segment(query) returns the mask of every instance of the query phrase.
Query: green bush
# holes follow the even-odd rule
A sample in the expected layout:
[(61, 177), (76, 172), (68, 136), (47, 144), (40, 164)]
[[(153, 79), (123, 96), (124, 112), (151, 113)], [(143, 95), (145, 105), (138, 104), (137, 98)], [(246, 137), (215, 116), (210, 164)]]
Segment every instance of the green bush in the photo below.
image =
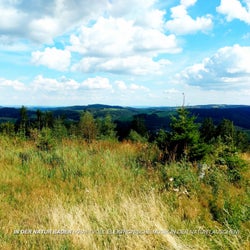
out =
[(53, 138), (51, 129), (47, 128), (43, 128), (39, 134), (38, 133), (38, 137), (36, 143), (37, 148), (43, 151), (48, 151), (54, 148), (55, 144), (55, 142)]

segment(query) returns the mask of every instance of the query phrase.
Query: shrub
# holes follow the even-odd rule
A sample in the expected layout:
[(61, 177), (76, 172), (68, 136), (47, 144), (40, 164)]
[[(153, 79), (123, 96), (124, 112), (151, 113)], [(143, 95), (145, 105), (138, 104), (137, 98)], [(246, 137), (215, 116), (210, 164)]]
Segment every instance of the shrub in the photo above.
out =
[(55, 144), (54, 140), (52, 136), (52, 132), (51, 129), (47, 128), (43, 128), (39, 134), (38, 133), (38, 137), (36, 143), (37, 148), (43, 151), (48, 151), (52, 149), (55, 145)]

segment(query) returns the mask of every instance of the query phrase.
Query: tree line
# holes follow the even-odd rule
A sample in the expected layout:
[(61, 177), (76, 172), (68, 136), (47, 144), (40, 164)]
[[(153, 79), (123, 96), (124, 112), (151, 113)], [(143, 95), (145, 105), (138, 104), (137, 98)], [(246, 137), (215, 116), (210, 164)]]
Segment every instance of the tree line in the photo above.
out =
[[(190, 161), (194, 161), (201, 160), (212, 154), (221, 147), (225, 150), (232, 152), (247, 150), (249, 144), (248, 139), (246, 134), (235, 127), (232, 121), (224, 119), (216, 126), (211, 118), (205, 118), (201, 124), (196, 122), (196, 117), (189, 112), (184, 106), (177, 110), (176, 114), (171, 116), (169, 130), (159, 129), (153, 132), (148, 130), (142, 116), (134, 116), (133, 120), (125, 126), (122, 126), (112, 120), (112, 116), (108, 114), (103, 118), (95, 118), (91, 112), (87, 111), (82, 112), (79, 121), (70, 121), (64, 116), (54, 117), (52, 112), (37, 110), (35, 118), (32, 119), (28, 117), (28, 111), (26, 107), (22, 106), (20, 110), (20, 116), (16, 123), (6, 122), (0, 124), (0, 133), (10, 136), (17, 136), (24, 139), (29, 138), (42, 141), (46, 148), (49, 144), (50, 139), (59, 140), (66, 137), (73, 138), (80, 138), (90, 143), (94, 140), (123, 140), (125, 139), (138, 142), (150, 142), (156, 144), (161, 151), (163, 160), (173, 161), (183, 159)], [(46, 139), (48, 145), (46, 146)]]

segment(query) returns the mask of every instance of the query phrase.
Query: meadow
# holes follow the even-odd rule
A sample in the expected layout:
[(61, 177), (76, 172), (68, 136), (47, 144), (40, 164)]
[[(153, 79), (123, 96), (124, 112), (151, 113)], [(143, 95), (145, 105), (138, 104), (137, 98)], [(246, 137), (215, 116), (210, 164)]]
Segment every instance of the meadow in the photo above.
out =
[(95, 140), (89, 143), (79, 138), (64, 138), (55, 142), (53, 147), (47, 150), (39, 148), (36, 140), (0, 135), (0, 200), (0, 249), (144, 249), (249, 249), (249, 225), (249, 185), (250, 173), (249, 169), (250, 153), (241, 154), (240, 158), (244, 160), (245, 168), (240, 172), (241, 178), (234, 181), (228, 178), (227, 165), (213, 166), (205, 172), (205, 177), (201, 179), (198, 166), (184, 160), (177, 162), (165, 163), (159, 162), (160, 150), (153, 144), (146, 142)]

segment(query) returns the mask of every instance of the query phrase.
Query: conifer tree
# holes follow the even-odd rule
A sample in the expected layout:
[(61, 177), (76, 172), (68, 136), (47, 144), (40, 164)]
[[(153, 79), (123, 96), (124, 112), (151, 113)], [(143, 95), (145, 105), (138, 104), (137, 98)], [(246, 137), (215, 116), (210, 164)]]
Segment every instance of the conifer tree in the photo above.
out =
[(177, 115), (171, 117), (171, 121), (170, 126), (171, 130), (170, 135), (170, 156), (174, 161), (177, 156), (178, 159), (183, 158), (181, 157), (187, 158), (194, 153), (193, 151), (197, 145), (198, 144), (200, 135), (199, 134), (198, 126), (195, 122), (196, 118), (195, 116), (191, 116), (189, 112), (183, 107), (177, 110)]

